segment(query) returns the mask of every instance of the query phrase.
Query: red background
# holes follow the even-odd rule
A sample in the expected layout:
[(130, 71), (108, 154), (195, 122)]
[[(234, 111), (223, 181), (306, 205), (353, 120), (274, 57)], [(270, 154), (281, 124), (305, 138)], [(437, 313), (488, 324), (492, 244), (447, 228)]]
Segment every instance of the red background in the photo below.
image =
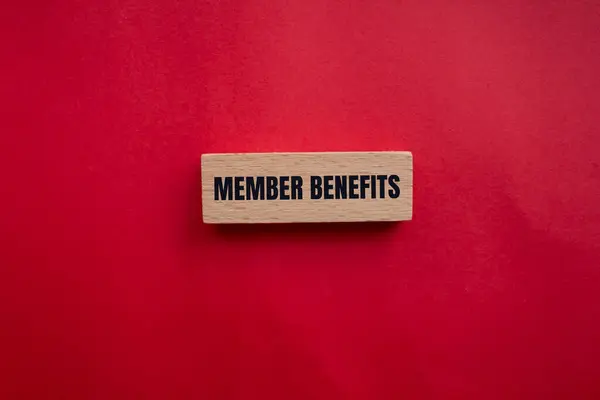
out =
[[(600, 6), (594, 1), (417, 2), (394, 0), (358, 1), (97, 1), (13, 1), (2, 5), (0, 208), (0, 398), (259, 398), (454, 398), (501, 399), (600, 398)], [(203, 225), (200, 218), (200, 154), (215, 152), (330, 151), (340, 150), (413, 150), (415, 166), (414, 221), (398, 224), (337, 224), (221, 227)]]

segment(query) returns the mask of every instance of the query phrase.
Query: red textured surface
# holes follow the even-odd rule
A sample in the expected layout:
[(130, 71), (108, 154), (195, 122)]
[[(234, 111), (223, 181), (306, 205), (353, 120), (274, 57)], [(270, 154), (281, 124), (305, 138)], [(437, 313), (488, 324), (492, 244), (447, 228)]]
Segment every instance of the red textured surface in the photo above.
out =
[[(0, 171), (0, 398), (116, 399), (121, 398), (271, 398), (446, 398), (503, 399), (600, 398), (600, 8), (597, 2), (549, 1), (448, 2), (374, 1), (102, 1), (13, 2), (2, 5)], [(200, 223), (199, 177), (200, 155), (209, 152), (328, 151), (333, 150), (412, 150), (415, 158), (415, 213), (413, 222), (394, 224), (252, 226), (221, 228)]]

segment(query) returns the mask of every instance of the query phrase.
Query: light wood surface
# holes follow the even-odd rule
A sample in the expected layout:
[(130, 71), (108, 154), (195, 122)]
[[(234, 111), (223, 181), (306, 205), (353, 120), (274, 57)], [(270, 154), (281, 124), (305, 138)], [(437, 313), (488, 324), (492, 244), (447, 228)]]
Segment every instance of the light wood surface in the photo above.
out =
[(302, 222), (393, 221), (411, 220), (412, 216), (413, 182), (413, 161), (411, 152), (327, 152), (323, 153), (274, 153), (202, 154), (202, 197), (203, 217), (204, 223), (277, 223)]

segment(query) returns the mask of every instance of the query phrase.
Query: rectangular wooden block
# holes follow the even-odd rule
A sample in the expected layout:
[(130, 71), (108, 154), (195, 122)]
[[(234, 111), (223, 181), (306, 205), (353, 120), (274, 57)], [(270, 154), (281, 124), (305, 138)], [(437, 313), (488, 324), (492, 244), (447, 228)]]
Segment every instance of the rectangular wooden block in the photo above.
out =
[(412, 219), (413, 171), (412, 153), (408, 152), (326, 152), (322, 153), (256, 153), (234, 154), (202, 154), (202, 187), (203, 219), (205, 223), (270, 223), (315, 222), (384, 221), (399, 221)]

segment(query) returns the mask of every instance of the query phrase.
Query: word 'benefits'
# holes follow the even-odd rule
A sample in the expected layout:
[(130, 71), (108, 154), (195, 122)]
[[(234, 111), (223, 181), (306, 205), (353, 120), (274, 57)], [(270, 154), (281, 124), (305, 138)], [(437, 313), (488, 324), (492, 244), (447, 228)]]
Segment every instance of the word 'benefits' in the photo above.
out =
[[(398, 175), (327, 175), (323, 176), (310, 176), (310, 193), (308, 198), (312, 200), (353, 199), (380, 199), (389, 198), (394, 199), (400, 197), (400, 188), (398, 184), (400, 180)], [(247, 177), (238, 176), (234, 177), (214, 177), (214, 200), (302, 200), (305, 194), (303, 188), (304, 182), (302, 176), (265, 176)]]

